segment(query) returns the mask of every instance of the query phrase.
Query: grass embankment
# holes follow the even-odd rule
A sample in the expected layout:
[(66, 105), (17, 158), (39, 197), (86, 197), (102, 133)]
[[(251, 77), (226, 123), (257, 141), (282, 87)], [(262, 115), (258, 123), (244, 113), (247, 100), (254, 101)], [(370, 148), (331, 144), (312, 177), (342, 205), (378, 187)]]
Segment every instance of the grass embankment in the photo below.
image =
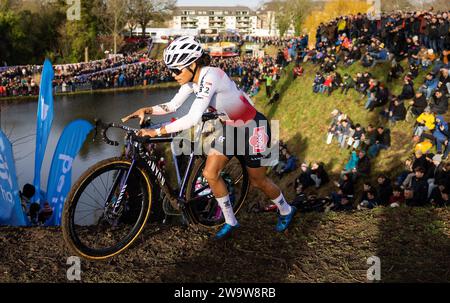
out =
[[(414, 122), (401, 121), (391, 126), (379, 115), (380, 107), (371, 112), (364, 110), (364, 104), (368, 98), (361, 99), (361, 95), (354, 90), (350, 90), (346, 96), (335, 90), (329, 97), (325, 94), (316, 94), (312, 92), (312, 86), (315, 74), (320, 67), (309, 63), (303, 65), (305, 70), (304, 75), (294, 80), (292, 74), (292, 63), (287, 69), (276, 85), (275, 90), (280, 92), (280, 100), (276, 103), (269, 106), (264, 86), (256, 98), (257, 108), (270, 119), (279, 120), (280, 124), (280, 138), (288, 143), (288, 148), (302, 161), (308, 162), (317, 161), (322, 161), (330, 173), (336, 177), (344, 167), (350, 156), (350, 150), (340, 148), (335, 140), (329, 146), (325, 143), (328, 125), (331, 120), (331, 111), (336, 108), (347, 114), (354, 123), (359, 123), (364, 127), (371, 123), (375, 126), (382, 125), (391, 129), (391, 135), (392, 145), (390, 149), (381, 151), (377, 158), (372, 160), (372, 176), (376, 177), (377, 173), (385, 173), (391, 177), (395, 176), (402, 168), (405, 159), (411, 156), (413, 150), (412, 135)], [(372, 69), (367, 69), (357, 63), (347, 68), (340, 66), (337, 71), (343, 76), (346, 72), (353, 77), (358, 72), (369, 71), (377, 79), (387, 85), (393, 94), (399, 94), (402, 89), (402, 78), (386, 84), (386, 76), (390, 68), (389, 64), (380, 64)], [(293, 183), (296, 173), (292, 173), (281, 180), (282, 185), (288, 186)], [(426, 71), (422, 71), (414, 81), (416, 91), (423, 82)], [(402, 62), (402, 66), (407, 70), (406, 62)], [(329, 190), (328, 186), (322, 193)], [(290, 192), (294, 191), (290, 186)], [(449, 118), (450, 114), (445, 115)]]

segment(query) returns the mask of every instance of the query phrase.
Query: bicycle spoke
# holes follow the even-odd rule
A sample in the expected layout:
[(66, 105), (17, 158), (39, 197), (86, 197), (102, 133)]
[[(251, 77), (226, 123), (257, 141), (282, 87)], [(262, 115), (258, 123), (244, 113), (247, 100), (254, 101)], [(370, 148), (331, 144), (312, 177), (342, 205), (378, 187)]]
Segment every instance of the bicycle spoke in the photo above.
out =
[[(101, 175), (100, 178), (99, 178), (102, 183), (103, 187), (105, 188), (105, 192), (107, 192), (108, 191), (103, 181), (103, 179)], [(106, 200), (106, 197), (104, 197), (104, 200)]]
[(93, 214), (90, 213), (86, 215), (81, 218), (77, 218), (78, 220), (79, 221), (83, 221), (81, 220)]
[(100, 196), (100, 199), (101, 197), (104, 201), (107, 200), (103, 197), (102, 196), (95, 185), (94, 182), (91, 182), (91, 183), (95, 190)]
[[(97, 199), (95, 199), (87, 192), (85, 192), (87, 196), (88, 195), (92, 200), (93, 201), (98, 205), (98, 206), (103, 208), (105, 206), (101, 205), (98, 201), (97, 203)], [(106, 204), (106, 201), (105, 202)]]
[[(77, 212), (77, 214), (80, 213), (88, 212), (92, 212), (92, 210), (77, 210), (76, 214)], [(103, 212), (103, 209), (97, 208), (95, 209), (93, 209), (93, 211), (102, 210)]]

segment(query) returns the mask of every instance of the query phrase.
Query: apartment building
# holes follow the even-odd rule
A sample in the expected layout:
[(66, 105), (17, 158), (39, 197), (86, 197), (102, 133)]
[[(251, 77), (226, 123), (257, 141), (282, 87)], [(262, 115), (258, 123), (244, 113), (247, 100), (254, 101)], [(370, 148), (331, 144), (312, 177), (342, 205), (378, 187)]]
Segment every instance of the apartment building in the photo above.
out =
[(173, 29), (215, 29), (220, 32), (229, 31), (235, 31), (241, 34), (253, 34), (256, 30), (258, 26), (258, 19), (256, 12), (245, 6), (178, 6), (174, 12), (173, 23)]

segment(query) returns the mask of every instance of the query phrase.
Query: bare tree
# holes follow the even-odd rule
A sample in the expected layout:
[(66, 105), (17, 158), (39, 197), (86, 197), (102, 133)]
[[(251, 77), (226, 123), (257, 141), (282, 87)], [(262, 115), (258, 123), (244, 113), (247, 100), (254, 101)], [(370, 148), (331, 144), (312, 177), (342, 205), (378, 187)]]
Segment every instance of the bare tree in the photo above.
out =
[(273, 1), (274, 4), (275, 16), (276, 23), (278, 28), (280, 37), (283, 37), (284, 35), (288, 30), (291, 25), (292, 21), (291, 18), (290, 20), (291, 15), (289, 11), (289, 8), (286, 1), (278, 0)]
[(94, 11), (95, 9), (95, 15), (98, 17), (102, 24), (104, 29), (113, 36), (113, 51), (115, 55), (117, 52), (117, 45), (118, 39), (126, 24), (128, 15), (128, 9), (127, 0), (94, 0), (95, 2)]
[(289, 8), (291, 15), (290, 20), (291, 18), (295, 31), (295, 35), (299, 36), (301, 33), (301, 28), (304, 22), (304, 21), (311, 11), (312, 6), (311, 1), (312, 0), (288, 0), (287, 4)]
[(128, 0), (128, 9), (130, 12), (132, 18), (141, 26), (142, 30), (142, 36), (145, 36), (145, 30), (148, 24), (152, 21), (162, 21), (166, 15), (168, 15), (175, 6), (177, 0)]

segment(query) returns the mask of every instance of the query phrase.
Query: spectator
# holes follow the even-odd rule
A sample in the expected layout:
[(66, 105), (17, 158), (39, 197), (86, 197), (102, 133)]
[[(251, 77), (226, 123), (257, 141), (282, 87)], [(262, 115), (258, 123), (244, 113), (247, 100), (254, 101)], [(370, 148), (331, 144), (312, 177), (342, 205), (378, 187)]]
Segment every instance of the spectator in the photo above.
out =
[(411, 179), (411, 181), (406, 188), (410, 188), (412, 191), (412, 196), (405, 193), (406, 201), (407, 206), (422, 206), (426, 204), (428, 199), (428, 183), (424, 176), (425, 174), (425, 169), (419, 166), (414, 170), (415, 174)]
[(404, 70), (402, 66), (394, 59), (391, 64), (391, 68), (388, 75), (387, 80), (387, 82), (390, 82), (394, 79), (398, 79), (404, 72)]
[(346, 174), (346, 173), (350, 173), (355, 169), (356, 169), (359, 159), (357, 152), (354, 149), (351, 153), (350, 158), (346, 165), (345, 165), (343, 173)]
[(448, 109), (448, 97), (443, 94), (442, 91), (438, 90), (433, 95), (430, 105), (432, 113), (433, 112), (441, 115), (446, 113)]
[(425, 94), (427, 100), (429, 100), (431, 98), (433, 91), (437, 88), (439, 80), (431, 73), (428, 73), (426, 76), (425, 82), (419, 89), (419, 91)]
[(376, 191), (373, 189), (371, 189), (367, 191), (367, 199), (362, 201), (357, 207), (358, 210), (367, 209), (371, 209), (375, 208), (379, 204), (378, 200), (376, 196)]
[(422, 66), (422, 69), (425, 70), (430, 66), (431, 66), (434, 61), (436, 58), (436, 56), (433, 49), (426, 49), (420, 52), (419, 56)]
[(272, 91), (273, 77), (273, 76), (269, 74), (265, 74), (263, 77), (266, 82), (266, 97), (270, 99)]
[(381, 126), (377, 128), (377, 135), (375, 143), (369, 147), (368, 154), (370, 158), (375, 158), (378, 153), (381, 149), (387, 149), (390, 147), (391, 141), (390, 134), (390, 130)]
[(327, 139), (326, 143), (329, 144), (331, 144), (333, 136), (336, 134), (337, 130), (338, 127), (342, 119), (343, 120), (345, 116), (345, 115), (341, 113), (338, 109), (334, 109), (331, 113), (332, 119), (328, 128)]
[(369, 86), (367, 90), (368, 94), (368, 98), (364, 108), (371, 111), (374, 109), (379, 91), (379, 85), (377, 81), (373, 79), (372, 78), (369, 82)]
[(389, 198), (389, 206), (392, 207), (398, 207), (403, 206), (405, 202), (405, 198), (403, 192), (400, 187), (396, 186), (393, 189), (392, 194)]
[(412, 80), (411, 80), (407, 77), (405, 77), (404, 82), (404, 83), (401, 94), (398, 97), (398, 99), (402, 101), (403, 100), (411, 99), (415, 96), (413, 84)]
[(398, 100), (398, 98), (394, 97), (393, 97), (390, 104), (389, 109), (385, 109), (385, 111), (380, 113), (381, 114), (386, 118), (387, 118), (389, 122), (394, 123), (398, 121), (402, 121), (405, 120), (406, 116), (406, 109), (403, 101)]
[(374, 189), (372, 185), (369, 181), (370, 180), (365, 180), (363, 183), (363, 189), (361, 197), (358, 204), (359, 204), (363, 201), (368, 199), (367, 195), (368, 191), (369, 191)]
[(313, 91), (314, 93), (318, 93), (321, 89), (322, 85), (323, 84), (325, 80), (321, 73), (316, 73), (316, 74), (313, 85)]
[(349, 174), (344, 174), (339, 182), (334, 182), (334, 183), (338, 189), (337, 192), (333, 192), (331, 195), (331, 199), (334, 203), (333, 210), (351, 210), (353, 207), (352, 203), (354, 196), (354, 187), (353, 183), (352, 178), (350, 178)]
[(302, 76), (302, 75), (304, 71), (303, 67), (299, 66), (301, 65), (296, 65), (293, 70), (293, 76), (295, 80), (298, 77)]
[(286, 174), (293, 171), (297, 168), (297, 156), (296, 158), (293, 154), (292, 156), (287, 150), (285, 154), (286, 158), (286, 164), (279, 170), (278, 175), (280, 178), (284, 176)]
[(397, 176), (395, 183), (396, 186), (398, 186), (402, 187), (402, 185), (405, 180), (408, 176), (408, 175), (412, 174), (413, 170), (412, 165), (413, 161), (409, 158), (405, 160), (404, 164), (404, 168), (402, 172)]
[(433, 132), (433, 136), (434, 136), (437, 148), (437, 152), (438, 154), (442, 154), (444, 150), (444, 157), (445, 159), (448, 155), (449, 151), (448, 150), (448, 144), (450, 137), (449, 129), (448, 128), (448, 124), (441, 115), (437, 115), (439, 116), (436, 116), (435, 124), (435, 128)]
[(438, 207), (445, 207), (450, 206), (449, 194), (450, 192), (448, 188), (442, 183), (433, 189), (429, 201), (433, 206)]
[(311, 177), (315, 184), (315, 187), (318, 188), (324, 184), (328, 183), (329, 181), (329, 177), (326, 171), (325, 171), (323, 163), (321, 163), (313, 162), (311, 168)]
[(337, 126), (336, 130), (336, 134), (338, 137), (338, 141), (341, 148), (344, 148), (346, 144), (348, 139), (351, 135), (351, 129), (348, 120), (345, 119), (341, 121), (340, 125)]
[(410, 106), (406, 117), (406, 121), (410, 121), (410, 117), (414, 117), (414, 119), (415, 119), (424, 112), (424, 110), (427, 106), (428, 104), (425, 96), (421, 91), (417, 91), (419, 92), (416, 92), (415, 96), (412, 101), (409, 102)]
[(378, 204), (380, 205), (387, 206), (389, 202), (389, 198), (390, 198), (393, 192), (393, 189), (391, 184), (391, 180), (384, 175), (385, 174), (380, 174), (377, 179), (378, 186), (376, 190), (377, 190)]
[(345, 74), (343, 80), (344, 81), (340, 84), (341, 90), (341, 94), (347, 95), (349, 89), (355, 87), (355, 82), (352, 77), (351, 77), (347, 74)]
[[(416, 143), (414, 150), (415, 152), (418, 151), (422, 152), (424, 155), (429, 153), (433, 147), (433, 144), (431, 140), (429, 139), (427, 134), (423, 134), (420, 138), (419, 136), (414, 136), (413, 138), (413, 142)], [(427, 135), (427, 137), (424, 136)]]
[(346, 148), (350, 148), (357, 149), (360, 145), (361, 140), (364, 134), (364, 130), (360, 124), (356, 124), (354, 127), (354, 129), (351, 136), (349, 138), (347, 144), (348, 142), (348, 147)]
[(312, 178), (311, 177), (311, 172), (307, 164), (306, 163), (302, 163), (301, 166), (301, 170), (300, 174), (295, 180), (295, 185), (294, 183), (295, 188), (298, 188), (300, 186), (302, 190), (304, 190), (308, 188), (310, 186), (314, 185), (314, 182)]
[(362, 73), (358, 72), (356, 75), (355, 88), (358, 92), (364, 95), (366, 91), (369, 86), (369, 80), (365, 77), (364, 77)]
[(330, 96), (331, 94), (332, 85), (333, 79), (333, 77), (330, 73), (325, 79), (325, 80), (320, 86), (319, 92), (322, 93), (328, 92), (327, 93), (327, 95)]
[(409, 66), (410, 72), (409, 71), (408, 76), (410, 79), (414, 79), (418, 77), (419, 71), (419, 66), (414, 64), (412, 64)]
[(353, 175), (353, 179), (355, 180), (360, 177), (367, 177), (370, 175), (371, 167), (370, 160), (366, 154), (364, 150), (360, 150), (358, 154), (359, 159), (355, 169), (352, 170)]
[(431, 109), (428, 105), (424, 110), (424, 111), (416, 120), (416, 127), (414, 131), (414, 135), (417, 136), (421, 136), (423, 132), (427, 130), (429, 131), (433, 131), (435, 127), (435, 117), (434, 113), (431, 112)]
[(439, 82), (438, 85), (437, 89), (442, 91), (444, 95), (449, 94), (450, 94), (450, 82), (449, 69), (447, 68), (442, 68), (440, 72)]

